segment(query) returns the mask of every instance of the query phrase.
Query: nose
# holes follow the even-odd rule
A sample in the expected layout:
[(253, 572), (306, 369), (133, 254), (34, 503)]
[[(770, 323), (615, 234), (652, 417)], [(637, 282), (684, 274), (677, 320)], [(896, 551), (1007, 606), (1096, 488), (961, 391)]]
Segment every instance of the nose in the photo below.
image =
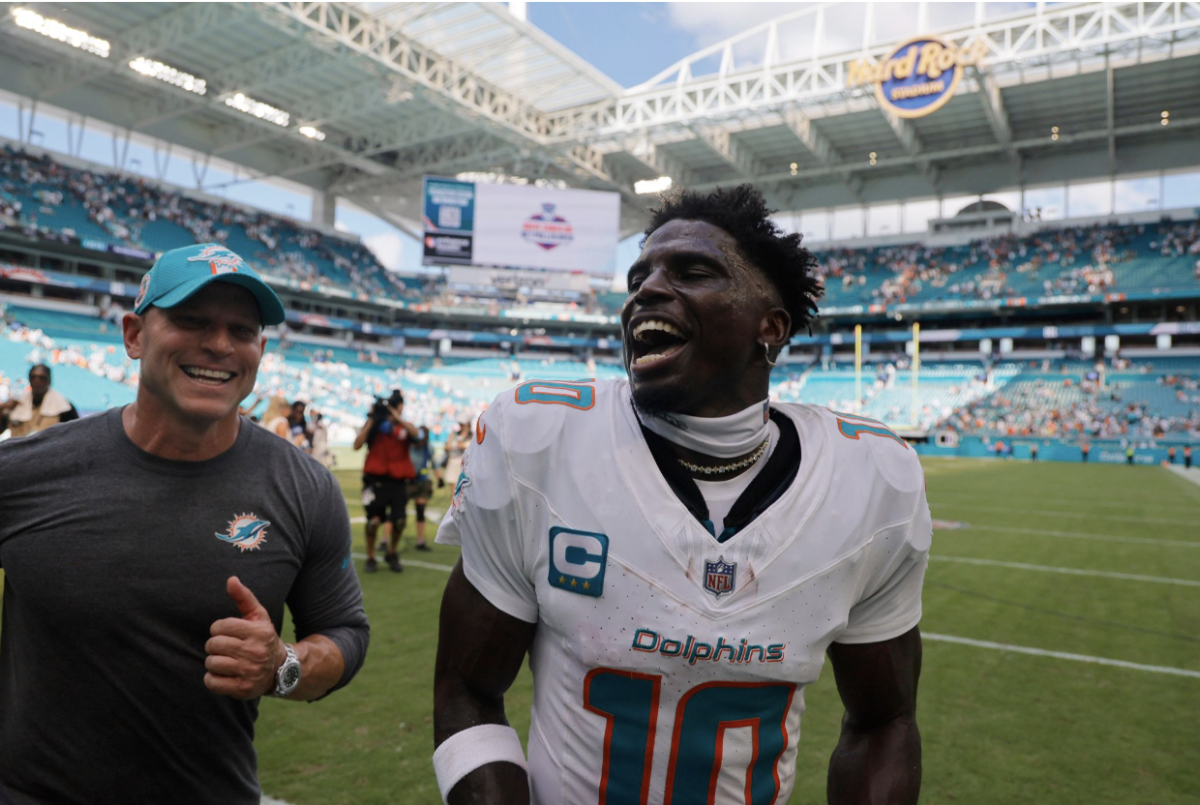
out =
[(216, 325), (208, 328), (205, 334), (204, 347), (214, 355), (223, 356), (233, 353), (233, 340), (227, 328), (219, 325)]
[(644, 278), (634, 295), (635, 301), (644, 304), (650, 301), (670, 297), (674, 292), (666, 269), (661, 266), (655, 266)]

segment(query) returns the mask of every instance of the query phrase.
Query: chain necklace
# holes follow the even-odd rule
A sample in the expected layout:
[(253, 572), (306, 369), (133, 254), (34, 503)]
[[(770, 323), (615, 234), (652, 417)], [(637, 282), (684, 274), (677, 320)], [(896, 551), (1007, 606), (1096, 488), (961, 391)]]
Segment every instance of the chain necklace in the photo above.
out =
[(760, 459), (767, 449), (770, 439), (769, 435), (749, 456), (739, 461), (724, 465), (712, 466), (702, 466), (691, 463), (681, 458), (677, 458), (678, 463), (689, 471), (706, 475), (722, 474), (742, 469), (751, 465)]

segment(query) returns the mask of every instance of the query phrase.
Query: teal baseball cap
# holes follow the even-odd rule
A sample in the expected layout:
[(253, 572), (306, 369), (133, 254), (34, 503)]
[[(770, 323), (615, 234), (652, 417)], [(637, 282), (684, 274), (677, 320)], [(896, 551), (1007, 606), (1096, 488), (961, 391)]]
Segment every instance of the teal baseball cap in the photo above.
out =
[(211, 282), (223, 282), (238, 285), (252, 293), (258, 304), (261, 320), (264, 325), (279, 325), (285, 320), (285, 308), (278, 296), (240, 256), (222, 245), (214, 243), (204, 243), (179, 248), (163, 253), (142, 279), (133, 312), (140, 315), (149, 307), (170, 308), (184, 301)]

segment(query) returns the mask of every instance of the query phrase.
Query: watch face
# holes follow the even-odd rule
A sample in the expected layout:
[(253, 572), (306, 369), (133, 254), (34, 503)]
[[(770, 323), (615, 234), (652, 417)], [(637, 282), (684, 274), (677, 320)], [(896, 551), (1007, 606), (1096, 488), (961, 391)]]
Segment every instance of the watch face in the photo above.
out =
[(289, 690), (297, 684), (300, 678), (301, 670), (299, 663), (289, 665), (283, 670), (282, 677), (282, 687)]

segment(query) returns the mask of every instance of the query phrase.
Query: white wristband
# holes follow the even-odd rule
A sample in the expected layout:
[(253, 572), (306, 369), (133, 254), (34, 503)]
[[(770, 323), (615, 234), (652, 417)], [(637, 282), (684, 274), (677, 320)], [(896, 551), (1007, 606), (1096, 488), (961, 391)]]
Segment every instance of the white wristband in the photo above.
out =
[(493, 762), (508, 762), (520, 766), (523, 770), (527, 768), (525, 758), (517, 732), (509, 726), (498, 724), (483, 724), (457, 732), (445, 741), (434, 751), (433, 762), (443, 802), (447, 801), (448, 794), (462, 778), (477, 768)]

